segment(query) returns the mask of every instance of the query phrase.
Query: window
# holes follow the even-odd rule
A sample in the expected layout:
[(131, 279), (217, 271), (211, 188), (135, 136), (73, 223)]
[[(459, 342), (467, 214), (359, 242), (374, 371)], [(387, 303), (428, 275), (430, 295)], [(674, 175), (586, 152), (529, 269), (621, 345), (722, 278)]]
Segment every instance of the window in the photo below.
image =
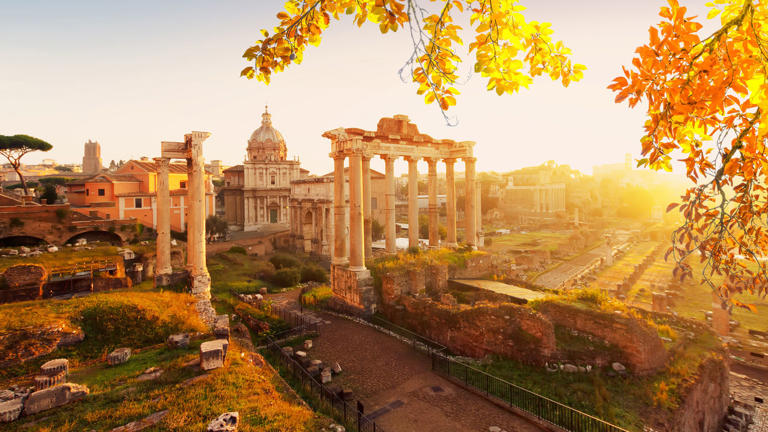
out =
[(99, 188), (98, 191), (98, 196), (105, 196), (105, 189), (101, 188)]
[(86, 189), (85, 192), (86, 192), (86, 196), (89, 196), (89, 189)]
[(376, 197), (372, 197), (371, 200), (371, 208), (372, 210), (376, 210), (377, 208), (377, 199)]
[(187, 182), (185, 181), (181, 181), (180, 184), (180, 188), (182, 189), (186, 189), (187, 187)]
[(142, 198), (135, 198), (134, 203), (134, 208), (142, 208), (143, 201)]
[(276, 177), (275, 175), (271, 175), (271, 180), (270, 178), (271, 185), (275, 185), (276, 183)]

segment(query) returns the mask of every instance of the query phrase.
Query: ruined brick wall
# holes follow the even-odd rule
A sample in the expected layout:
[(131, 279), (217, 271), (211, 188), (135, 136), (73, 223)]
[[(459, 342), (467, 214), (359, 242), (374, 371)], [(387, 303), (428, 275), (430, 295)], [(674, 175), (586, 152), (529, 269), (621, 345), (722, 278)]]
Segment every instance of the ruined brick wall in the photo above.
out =
[(496, 354), (531, 364), (543, 364), (555, 351), (554, 327), (548, 319), (528, 308), (508, 303), (496, 305), (450, 307), (439, 304), (427, 298), (416, 298), (409, 296), (399, 297), (399, 304), (383, 304), (381, 311), (387, 319), (444, 345), (457, 354), (474, 357), (483, 357), (490, 354)]
[(721, 358), (709, 358), (700, 365), (696, 381), (684, 390), (685, 394), (682, 403), (671, 417), (671, 424), (665, 425), (662, 430), (667, 430), (673, 432), (700, 431), (705, 432), (714, 432), (719, 431), (723, 420), (727, 412), (730, 401), (729, 392), (729, 371), (726, 361)]
[(331, 265), (331, 285), (334, 296), (346, 303), (363, 308), (372, 312), (376, 309), (376, 298), (373, 285), (373, 280), (369, 274), (351, 271), (347, 267)]
[(550, 319), (552, 323), (592, 335), (618, 347), (622, 352), (632, 372), (639, 375), (650, 374), (664, 367), (669, 355), (664, 346), (656, 330), (644, 321), (634, 318), (585, 308), (574, 305), (549, 302), (539, 306), (539, 311)]

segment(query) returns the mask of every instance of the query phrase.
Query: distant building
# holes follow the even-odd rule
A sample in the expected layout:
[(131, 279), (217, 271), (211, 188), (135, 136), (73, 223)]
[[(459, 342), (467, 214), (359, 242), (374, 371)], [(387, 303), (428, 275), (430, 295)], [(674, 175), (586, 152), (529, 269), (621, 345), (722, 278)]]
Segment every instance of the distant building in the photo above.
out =
[(548, 166), (541, 166), (516, 171), (507, 176), (507, 183), (500, 196), (499, 207), (516, 223), (540, 223), (559, 214), (564, 214), (566, 210), (566, 188), (564, 183), (556, 183), (552, 181)]
[[(128, 161), (114, 173), (103, 172), (87, 178), (68, 183), (66, 195), (73, 210), (86, 215), (100, 217), (106, 219), (121, 219), (134, 218), (146, 226), (155, 228), (157, 223), (156, 193), (157, 187), (157, 169), (155, 163), (147, 159)], [(187, 165), (182, 163), (171, 163), (169, 169), (169, 181), (171, 192), (171, 230), (185, 232), (188, 218), (187, 179)], [(214, 196), (210, 173), (206, 173), (206, 217), (214, 213)]]
[(88, 174), (95, 174), (99, 172), (103, 169), (102, 161), (100, 151), (100, 143), (90, 140), (84, 144), (84, 154), (82, 166), (82, 172)]
[(242, 165), (237, 165), (223, 171), (225, 183), (218, 195), (223, 198), (224, 216), (232, 230), (255, 231), (265, 227), (289, 229), (290, 224), (289, 202), (292, 181), (305, 177), (309, 171), (301, 169), (299, 160), (288, 160), (286, 143), (282, 135), (272, 125), (271, 116), (266, 109), (262, 116), (262, 125), (251, 134), (246, 151), (246, 159)]

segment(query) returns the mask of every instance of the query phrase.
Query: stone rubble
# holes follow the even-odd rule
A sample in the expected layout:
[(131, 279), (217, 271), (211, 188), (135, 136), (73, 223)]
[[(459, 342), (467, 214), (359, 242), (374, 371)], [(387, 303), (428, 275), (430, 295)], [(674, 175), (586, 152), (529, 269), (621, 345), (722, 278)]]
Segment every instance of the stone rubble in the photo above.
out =
[(238, 428), (239, 422), (239, 412), (228, 412), (221, 415), (217, 418), (210, 422), (207, 428), (207, 432), (236, 432)]
[(110, 366), (113, 366), (125, 363), (131, 356), (131, 349), (125, 347), (116, 349), (107, 355), (107, 361)]
[(206, 371), (222, 367), (225, 359), (228, 346), (228, 341), (225, 339), (218, 339), (216, 340), (203, 342), (200, 346), (200, 367)]
[(89, 392), (88, 388), (82, 385), (71, 383), (57, 385), (57, 386), (34, 392), (29, 396), (24, 404), (24, 414), (29, 415), (60, 406), (79, 400), (85, 397)]
[(148, 428), (156, 425), (165, 418), (168, 413), (168, 409), (151, 414), (143, 419), (135, 421), (119, 427), (114, 428), (109, 432), (138, 432)]
[(169, 336), (167, 340), (167, 346), (170, 348), (187, 348), (189, 345), (190, 337), (188, 333), (182, 333), (178, 334), (174, 334)]

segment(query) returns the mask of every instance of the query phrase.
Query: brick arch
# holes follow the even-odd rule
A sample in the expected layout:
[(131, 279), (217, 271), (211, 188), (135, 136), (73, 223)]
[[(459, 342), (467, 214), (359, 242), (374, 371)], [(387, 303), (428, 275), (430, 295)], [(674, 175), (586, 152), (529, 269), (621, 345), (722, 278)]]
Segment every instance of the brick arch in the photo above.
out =
[(125, 240), (121, 234), (116, 232), (100, 230), (94, 230), (85, 230), (73, 235), (63, 242), (64, 244), (77, 242), (76, 241), (81, 238), (85, 238), (89, 242), (97, 241), (108, 242), (114, 245), (122, 245)]

